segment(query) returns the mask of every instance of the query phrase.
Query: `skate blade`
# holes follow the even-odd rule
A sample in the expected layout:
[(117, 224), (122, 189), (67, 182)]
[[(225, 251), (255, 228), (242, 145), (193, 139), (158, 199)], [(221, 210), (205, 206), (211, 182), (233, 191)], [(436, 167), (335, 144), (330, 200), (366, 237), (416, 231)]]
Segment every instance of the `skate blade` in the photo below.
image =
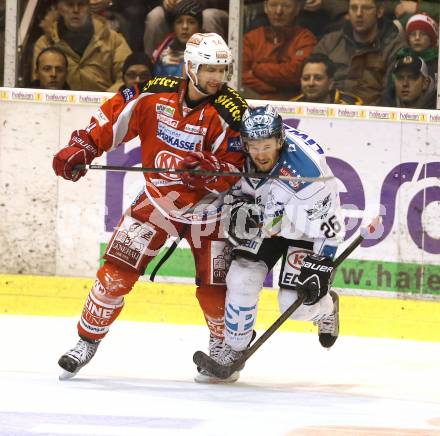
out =
[(228, 384), (236, 382), (239, 378), (240, 374), (239, 370), (230, 375), (231, 376), (226, 379), (221, 379), (214, 376), (206, 375), (199, 373), (194, 377), (194, 381), (197, 383), (204, 384)]
[(63, 371), (59, 376), (59, 381), (68, 380), (72, 378), (76, 375), (78, 371), (74, 372), (73, 373), (65, 370), (63, 370)]

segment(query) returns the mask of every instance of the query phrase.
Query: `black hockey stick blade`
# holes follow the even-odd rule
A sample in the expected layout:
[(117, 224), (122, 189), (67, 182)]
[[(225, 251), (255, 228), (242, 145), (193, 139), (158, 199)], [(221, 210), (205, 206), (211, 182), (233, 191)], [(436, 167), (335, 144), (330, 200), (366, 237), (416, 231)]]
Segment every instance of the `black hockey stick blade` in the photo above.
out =
[(284, 323), (299, 306), (303, 303), (305, 296), (301, 293), (298, 299), (263, 333), (248, 349), (244, 351), (240, 359), (229, 365), (222, 365), (201, 351), (197, 351), (193, 356), (193, 360), (196, 365), (206, 370), (213, 375), (221, 379), (226, 379), (234, 373), (234, 372), (242, 369), (245, 363), (278, 328)]
[[(193, 356), (193, 361), (197, 366), (206, 370), (211, 374), (218, 378), (223, 380), (228, 378), (236, 371), (241, 369), (242, 365), (242, 360), (244, 356), (239, 360), (232, 364), (226, 365), (222, 365), (217, 362), (210, 357), (202, 351), (196, 351)], [(246, 358), (244, 361), (248, 360)]]
[[(228, 365), (223, 365), (217, 362), (203, 352), (197, 351), (193, 356), (193, 361), (197, 366), (206, 370), (213, 375), (221, 379), (226, 379), (236, 371), (242, 369), (245, 363), (270, 336), (292, 315), (303, 302), (305, 298), (304, 294), (300, 293), (298, 298), (263, 334), (255, 341), (251, 347), (245, 350), (241, 358), (232, 364)], [(365, 237), (362, 233), (353, 240), (350, 244), (334, 261), (334, 266), (336, 269), (361, 243)], [(373, 234), (381, 223), (381, 217), (377, 217), (372, 222), (365, 230), (365, 234), (369, 233)]]

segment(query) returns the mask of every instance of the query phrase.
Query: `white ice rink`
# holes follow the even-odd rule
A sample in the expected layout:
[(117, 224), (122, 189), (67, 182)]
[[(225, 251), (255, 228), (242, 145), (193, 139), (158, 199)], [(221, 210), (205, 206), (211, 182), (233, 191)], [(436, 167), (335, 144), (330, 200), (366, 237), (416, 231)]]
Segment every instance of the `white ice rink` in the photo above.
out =
[(440, 344), (405, 341), (341, 337), (331, 351), (322, 350), (315, 335), (277, 332), (248, 362), (239, 381), (233, 385), (201, 385), (193, 382), (194, 368), (191, 356), (196, 349), (205, 349), (208, 329), (201, 327), (138, 323), (120, 321), (115, 324), (91, 363), (72, 381), (59, 382), (57, 360), (62, 353), (76, 342), (76, 320), (72, 318), (23, 317), (0, 315), (1, 346), (0, 357), (0, 434), (10, 436), (35, 435), (103, 435), (108, 436), (159, 435), (187, 436), (320, 435), (370, 435), (440, 435)]

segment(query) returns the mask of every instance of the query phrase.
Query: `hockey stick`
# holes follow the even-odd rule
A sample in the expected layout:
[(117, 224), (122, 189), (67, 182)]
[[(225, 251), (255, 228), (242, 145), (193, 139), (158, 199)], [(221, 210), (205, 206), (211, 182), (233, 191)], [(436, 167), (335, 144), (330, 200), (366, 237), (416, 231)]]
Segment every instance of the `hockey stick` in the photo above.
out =
[(199, 170), (183, 169), (150, 168), (146, 167), (131, 167), (106, 165), (90, 164), (83, 164), (75, 166), (74, 171), (85, 170), (100, 170), (122, 172), (162, 173), (173, 174), (191, 174), (207, 176), (236, 177), (242, 177), (260, 179), (275, 179), (287, 181), (298, 182), (303, 181), (303, 182), (326, 181), (334, 178), (334, 176), (316, 177), (301, 177), (276, 175), (263, 173), (243, 172), (220, 172)]
[[(304, 294), (300, 293), (298, 298), (251, 346), (243, 352), (242, 357), (233, 363), (228, 365), (223, 365), (217, 362), (202, 351), (196, 351), (193, 356), (193, 362), (199, 367), (203, 368), (213, 375), (221, 379), (226, 379), (231, 376), (234, 372), (242, 369), (245, 363), (267, 340), (298, 308), (303, 302), (305, 298)], [(334, 268), (336, 269), (361, 243), (365, 238), (361, 233), (334, 261)], [(381, 221), (380, 217), (376, 217), (367, 228), (368, 233), (374, 233)]]

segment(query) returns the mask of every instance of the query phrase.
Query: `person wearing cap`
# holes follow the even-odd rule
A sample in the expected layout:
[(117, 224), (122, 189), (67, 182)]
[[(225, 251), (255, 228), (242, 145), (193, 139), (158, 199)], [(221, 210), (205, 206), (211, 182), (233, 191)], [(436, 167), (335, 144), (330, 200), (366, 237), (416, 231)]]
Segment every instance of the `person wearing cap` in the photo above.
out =
[(186, 43), (194, 33), (202, 31), (202, 8), (200, 4), (197, 0), (180, 0), (171, 11), (171, 17), (173, 24), (173, 32), (166, 36), (153, 53), (154, 73), (155, 76), (174, 76), (183, 77), (184, 53)]
[[(144, 39), (143, 37), (144, 50), (148, 55), (153, 56), (153, 52), (168, 33), (172, 32), (172, 24), (168, 18), (172, 10), (181, 0), (163, 0), (156, 2), (160, 4), (154, 8), (145, 16)], [(227, 39), (229, 1), (221, 0), (196, 0), (202, 6), (203, 24), (202, 28), (207, 32), (212, 32), (218, 34)]]
[(393, 107), (423, 109), (436, 109), (436, 87), (433, 79), (429, 77), (427, 66), (423, 59), (417, 56), (408, 55), (397, 60), (393, 68), (394, 84), (394, 93), (392, 90), (385, 98), (384, 105)]
[(109, 90), (109, 92), (115, 92), (123, 90), (125, 88), (133, 87), (135, 84), (144, 83), (151, 79), (153, 75), (153, 63), (149, 56), (142, 52), (134, 52), (125, 59), (122, 69), (122, 80), (117, 81)]
[(320, 40), (315, 48), (314, 52), (326, 54), (338, 66), (335, 75), (335, 85), (339, 88), (361, 97), (367, 105), (379, 105), (387, 85), (387, 81), (398, 51), (407, 45), (403, 34), (394, 23), (389, 21), (385, 16), (384, 2), (380, 0), (349, 0), (348, 20), (341, 29), (326, 35)]
[(438, 37), (439, 39), (438, 24), (428, 15), (423, 13), (421, 14), (416, 14), (409, 19), (406, 26), (406, 33), (409, 45), (409, 47), (401, 50), (398, 54), (398, 58), (413, 55), (421, 57), (425, 62), (427, 66), (429, 75), (437, 82), (438, 72)]
[[(40, 24), (44, 33), (35, 43), (33, 51), (33, 65), (36, 65), (36, 60), (40, 52), (46, 47), (54, 46), (60, 49), (66, 56), (68, 60), (68, 67), (67, 82), (71, 90), (100, 91), (106, 91), (118, 80), (122, 78), (122, 64), (131, 51), (123, 36), (112, 30), (105, 19), (91, 14), (89, 0), (57, 0), (55, 9), (50, 10)], [(35, 81), (36, 76), (34, 71), (33, 77)]]

